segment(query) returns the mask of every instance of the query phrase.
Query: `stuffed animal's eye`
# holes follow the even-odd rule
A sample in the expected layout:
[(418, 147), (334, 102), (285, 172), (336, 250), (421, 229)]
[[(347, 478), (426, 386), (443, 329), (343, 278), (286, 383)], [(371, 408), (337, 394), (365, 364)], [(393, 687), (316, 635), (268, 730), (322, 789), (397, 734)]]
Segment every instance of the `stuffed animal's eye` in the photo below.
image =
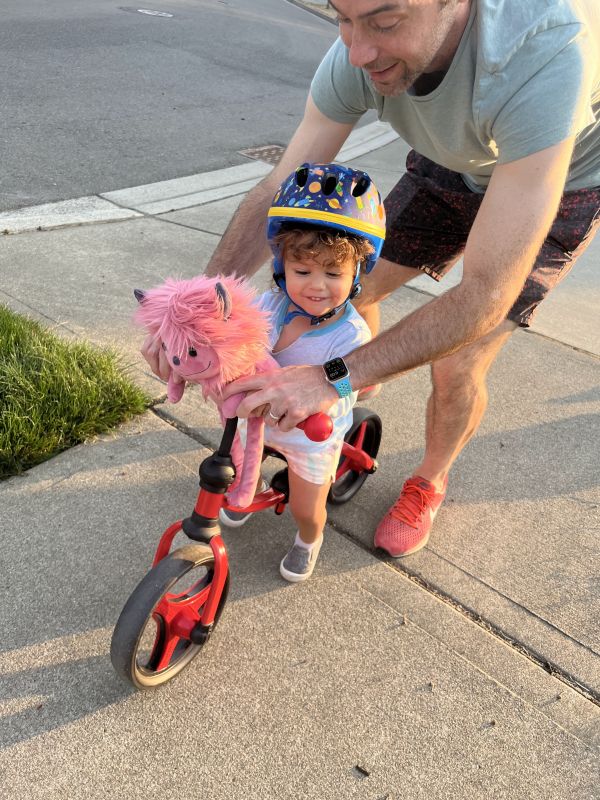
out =
[(188, 350), (188, 355), (191, 357), (195, 357), (197, 356), (197, 352), (195, 348), (191, 347)]

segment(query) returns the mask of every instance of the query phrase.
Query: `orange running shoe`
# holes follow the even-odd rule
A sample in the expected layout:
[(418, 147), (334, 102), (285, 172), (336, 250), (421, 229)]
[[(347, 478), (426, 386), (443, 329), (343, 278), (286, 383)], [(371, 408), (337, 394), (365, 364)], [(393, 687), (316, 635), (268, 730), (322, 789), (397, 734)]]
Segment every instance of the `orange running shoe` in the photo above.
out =
[(431, 482), (419, 476), (413, 476), (405, 482), (398, 500), (381, 521), (375, 533), (374, 544), (395, 558), (409, 555), (424, 547), (429, 538), (431, 527), (436, 514), (446, 495), (447, 476), (442, 492), (438, 493)]

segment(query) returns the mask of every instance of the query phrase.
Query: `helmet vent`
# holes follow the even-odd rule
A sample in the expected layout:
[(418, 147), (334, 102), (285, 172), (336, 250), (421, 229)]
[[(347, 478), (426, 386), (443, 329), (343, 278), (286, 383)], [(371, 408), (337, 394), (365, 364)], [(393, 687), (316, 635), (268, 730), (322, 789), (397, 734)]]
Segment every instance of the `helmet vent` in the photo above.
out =
[(369, 187), (371, 182), (369, 178), (365, 175), (361, 175), (353, 187), (351, 192), (352, 196), (356, 197), (360, 197), (367, 191)]
[(295, 176), (297, 185), (302, 188), (306, 185), (308, 178), (309, 171), (308, 166), (304, 165), (296, 170)]
[(331, 195), (334, 191), (338, 183), (338, 176), (331, 172), (327, 172), (324, 176), (321, 184), (322, 188), (323, 195)]

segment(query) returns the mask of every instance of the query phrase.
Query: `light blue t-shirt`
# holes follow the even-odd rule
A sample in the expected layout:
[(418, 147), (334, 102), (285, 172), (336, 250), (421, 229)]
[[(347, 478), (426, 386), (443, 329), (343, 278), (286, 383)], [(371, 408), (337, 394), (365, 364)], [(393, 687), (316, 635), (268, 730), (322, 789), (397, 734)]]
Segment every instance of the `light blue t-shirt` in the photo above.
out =
[(576, 142), (565, 189), (600, 187), (600, 0), (472, 0), (471, 14), (457, 51), (441, 83), (429, 94), (418, 96), (407, 91), (394, 98), (377, 94), (366, 72), (349, 64), (347, 49), (338, 38), (319, 66), (310, 89), (315, 103), (324, 116), (342, 123), (356, 122), (368, 109), (376, 109), (380, 120), (387, 121), (413, 149), (439, 164), (462, 174), (467, 184), (477, 192), (487, 185), (495, 164), (511, 162), (554, 145), (576, 133)]
[[(310, 328), (284, 349), (271, 353), (280, 366), (301, 365), (319, 365), (334, 357), (342, 357), (371, 339), (370, 331), (365, 321), (349, 302), (337, 319), (324, 326), (317, 325)], [(291, 302), (286, 294), (277, 289), (264, 292), (258, 299), (259, 306), (271, 314), (270, 346), (272, 351), (275, 347), (283, 329), (285, 317)]]

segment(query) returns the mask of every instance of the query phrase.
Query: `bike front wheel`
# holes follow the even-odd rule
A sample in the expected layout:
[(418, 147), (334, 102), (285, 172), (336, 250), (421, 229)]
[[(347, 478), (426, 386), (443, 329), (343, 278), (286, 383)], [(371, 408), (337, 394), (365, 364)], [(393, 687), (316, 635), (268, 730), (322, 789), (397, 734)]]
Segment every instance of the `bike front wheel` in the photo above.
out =
[[(171, 553), (150, 570), (138, 585), (126, 603), (114, 629), (111, 644), (111, 660), (116, 673), (142, 691), (154, 688), (172, 679), (184, 669), (198, 653), (204, 644), (195, 643), (184, 633), (201, 613), (209, 594), (214, 574), (214, 555), (210, 546), (202, 544), (186, 545)], [(226, 602), (229, 580), (227, 576), (212, 628), (216, 625)]]

